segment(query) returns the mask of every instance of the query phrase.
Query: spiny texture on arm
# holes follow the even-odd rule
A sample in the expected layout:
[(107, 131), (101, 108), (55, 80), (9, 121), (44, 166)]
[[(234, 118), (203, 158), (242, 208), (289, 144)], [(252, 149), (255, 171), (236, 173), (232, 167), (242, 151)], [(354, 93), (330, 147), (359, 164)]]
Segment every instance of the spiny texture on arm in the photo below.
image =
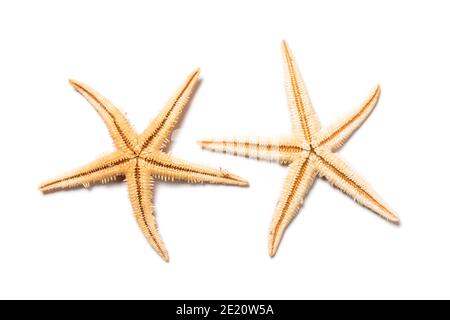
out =
[(162, 180), (171, 180), (186, 181), (194, 183), (206, 183), (223, 184), (243, 186), (248, 186), (248, 182), (245, 180), (222, 169), (215, 169), (204, 166), (189, 163), (181, 159), (177, 159), (162, 152), (158, 152), (143, 156), (143, 160), (148, 164), (152, 174)]
[(381, 90), (380, 86), (376, 86), (376, 87), (362, 105), (360, 106), (343, 119), (338, 121), (328, 128), (322, 130), (318, 135), (317, 141), (317, 146), (323, 146), (328, 148), (333, 151), (339, 149), (348, 139), (364, 122), (369, 116), (377, 104)]
[(168, 253), (160, 236), (155, 218), (153, 206), (153, 185), (154, 181), (150, 173), (146, 168), (142, 166), (138, 160), (133, 160), (133, 163), (126, 175), (129, 193), (129, 197), (132, 205), (135, 216), (139, 226), (150, 244), (161, 257), (164, 261), (168, 262), (169, 258)]
[(304, 200), (314, 181), (317, 173), (314, 162), (309, 153), (304, 152), (302, 156), (290, 165), (287, 178), (285, 180), (281, 196), (276, 208), (270, 229), (269, 240), (269, 255), (273, 257), (276, 253), (280, 242), (285, 230), (292, 220), (299, 212)]
[(242, 156), (249, 158), (253, 158), (261, 160), (275, 161), (284, 164), (288, 164), (292, 162), (294, 158), (294, 154), (302, 151), (303, 150), (299, 142), (292, 139), (266, 139), (258, 138), (254, 139), (248, 138), (246, 139), (220, 140), (211, 140), (199, 141), (201, 147), (208, 150)]
[(136, 150), (137, 136), (134, 130), (124, 115), (108, 100), (89, 86), (78, 81), (70, 80), (70, 84), (82, 95), (83, 95), (95, 109), (104, 121), (117, 148), (123, 152), (132, 153)]
[(303, 143), (310, 144), (320, 130), (320, 122), (313, 108), (305, 85), (297, 66), (291, 51), (284, 40), (282, 43), (282, 49), (284, 61), (285, 77), (286, 91), (288, 100), (288, 104), (291, 115), (291, 119), (295, 136), (300, 138)]
[(190, 74), (174, 95), (169, 101), (156, 118), (143, 133), (140, 137), (139, 142), (139, 147), (141, 151), (145, 151), (151, 148), (156, 148), (163, 149), (167, 141), (169, 136), (175, 127), (197, 84), (200, 70), (198, 69), (191, 74)]
[(368, 208), (389, 221), (396, 223), (399, 223), (399, 218), (389, 206), (383, 201), (363, 178), (336, 154), (324, 149), (316, 149), (317, 160), (319, 173), (320, 175), (325, 177), (330, 183), (348, 195), (362, 205)]
[(128, 158), (118, 152), (102, 157), (79, 169), (46, 182), (42, 183), (40, 186), (40, 190), (44, 192), (55, 191), (53, 190), (75, 187), (82, 185), (82, 186), (87, 187), (92, 183), (99, 182), (106, 182), (113, 179), (116, 177), (124, 174), (124, 166), (128, 163)]

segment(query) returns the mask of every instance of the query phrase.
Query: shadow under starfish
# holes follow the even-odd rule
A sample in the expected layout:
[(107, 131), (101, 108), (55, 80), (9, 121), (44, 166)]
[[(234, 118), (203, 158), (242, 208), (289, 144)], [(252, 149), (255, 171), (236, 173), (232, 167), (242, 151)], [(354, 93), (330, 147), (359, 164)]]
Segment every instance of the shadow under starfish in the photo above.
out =
[(77, 81), (71, 80), (70, 84), (89, 101), (103, 119), (115, 144), (116, 151), (98, 159), (77, 170), (41, 184), (39, 189), (43, 192), (48, 192), (60, 189), (83, 186), (88, 187), (90, 184), (100, 182), (104, 183), (112, 181), (118, 177), (124, 176), (128, 185), (129, 195), (135, 216), (142, 231), (150, 244), (165, 261), (169, 261), (168, 253), (159, 234), (152, 204), (154, 183), (154, 179), (185, 181), (192, 183), (213, 183), (243, 186), (248, 186), (247, 181), (222, 169), (214, 169), (199, 165), (191, 164), (167, 154), (163, 151), (170, 135), (178, 121), (194, 90), (199, 76), (199, 69), (189, 76), (163, 109), (144, 131), (141, 135), (137, 134), (123, 114), (108, 100), (86, 85)]
[(372, 189), (367, 182), (334, 152), (341, 147), (350, 136), (362, 125), (376, 105), (380, 94), (380, 86), (376, 87), (365, 102), (345, 118), (326, 129), (322, 129), (311, 103), (305, 86), (287, 43), (283, 40), (282, 47), (284, 62), (286, 89), (293, 128), (293, 136), (286, 139), (260, 139), (208, 140), (199, 142), (202, 147), (209, 150), (265, 160), (277, 161), (282, 164), (289, 165), (288, 175), (284, 183), (283, 190), (272, 221), (269, 238), (269, 253), (271, 257), (275, 255), (286, 228), (297, 214), (317, 175), (325, 177), (331, 184), (338, 188), (361, 204), (393, 223), (399, 223), (399, 218)]

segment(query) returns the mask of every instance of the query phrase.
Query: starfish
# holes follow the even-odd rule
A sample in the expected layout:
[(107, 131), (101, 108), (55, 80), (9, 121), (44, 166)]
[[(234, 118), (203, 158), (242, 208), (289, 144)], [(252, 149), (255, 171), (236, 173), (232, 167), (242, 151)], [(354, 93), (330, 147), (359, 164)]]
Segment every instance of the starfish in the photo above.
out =
[(364, 103), (342, 120), (337, 122), (328, 128), (322, 129), (313, 107), (291, 51), (285, 41), (282, 41), (282, 50), (284, 61), (286, 89), (293, 130), (292, 137), (281, 139), (242, 139), (198, 141), (202, 147), (209, 150), (271, 161), (275, 161), (288, 166), (288, 174), (271, 224), (268, 244), (269, 254), (272, 258), (276, 254), (282, 237), (287, 227), (299, 211), (313, 183), (318, 175), (325, 178), (334, 186), (338, 188), (361, 204), (393, 223), (399, 223), (399, 218), (372, 189), (369, 184), (335, 153), (354, 132), (366, 120), (377, 103), (380, 93), (380, 86), (376, 87)]
[(192, 183), (217, 183), (242, 186), (247, 186), (248, 182), (237, 176), (220, 169), (214, 169), (203, 166), (188, 163), (164, 152), (163, 151), (170, 135), (178, 121), (196, 85), (199, 75), (198, 69), (189, 76), (163, 109), (144, 131), (141, 135), (137, 135), (125, 116), (109, 101), (91, 88), (84, 84), (73, 80), (68, 82), (94, 107), (105, 123), (116, 147), (115, 151), (88, 164), (79, 169), (44, 183), (40, 185), (40, 191), (45, 192), (80, 186), (88, 187), (92, 183), (105, 183), (120, 177), (125, 177), (128, 186), (129, 196), (137, 222), (149, 243), (167, 263), (169, 259), (168, 253), (159, 234), (152, 204), (153, 187), (155, 179), (185, 181)]

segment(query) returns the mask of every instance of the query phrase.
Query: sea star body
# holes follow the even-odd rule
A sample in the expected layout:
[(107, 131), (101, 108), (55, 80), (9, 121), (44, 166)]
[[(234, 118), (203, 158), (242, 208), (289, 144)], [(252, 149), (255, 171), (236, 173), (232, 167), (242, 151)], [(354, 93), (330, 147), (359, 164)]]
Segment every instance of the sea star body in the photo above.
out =
[(169, 260), (168, 254), (159, 234), (152, 204), (154, 179), (185, 181), (193, 183), (215, 183), (244, 186), (249, 185), (246, 181), (239, 177), (220, 169), (214, 169), (203, 166), (188, 163), (164, 152), (164, 148), (188, 101), (190, 96), (194, 90), (199, 76), (199, 69), (190, 75), (159, 114), (150, 124), (141, 135), (137, 134), (123, 114), (109, 101), (91, 88), (77, 81), (70, 80), (70, 84), (89, 101), (103, 119), (115, 144), (116, 151), (98, 159), (79, 169), (52, 180), (40, 184), (40, 191), (47, 192), (67, 188), (82, 186), (86, 187), (93, 183), (101, 182), (105, 183), (119, 176), (126, 178), (130, 198), (135, 216), (142, 231), (150, 244), (165, 261)]
[(399, 218), (389, 207), (372, 189), (369, 184), (335, 153), (353, 133), (367, 118), (377, 103), (380, 93), (380, 86), (376, 87), (366, 101), (358, 108), (344, 119), (325, 129), (322, 128), (310, 101), (307, 91), (292, 54), (286, 42), (282, 42), (282, 51), (284, 59), (286, 90), (293, 129), (293, 136), (286, 139), (245, 139), (200, 141), (200, 145), (206, 149), (265, 160), (277, 161), (282, 164), (288, 165), (288, 174), (285, 180), (281, 197), (277, 205), (270, 230), (269, 241), (269, 256), (275, 256), (285, 230), (292, 220), (298, 213), (310, 188), (318, 175), (324, 177), (333, 185), (338, 188), (364, 206), (390, 221), (395, 223), (399, 223)]

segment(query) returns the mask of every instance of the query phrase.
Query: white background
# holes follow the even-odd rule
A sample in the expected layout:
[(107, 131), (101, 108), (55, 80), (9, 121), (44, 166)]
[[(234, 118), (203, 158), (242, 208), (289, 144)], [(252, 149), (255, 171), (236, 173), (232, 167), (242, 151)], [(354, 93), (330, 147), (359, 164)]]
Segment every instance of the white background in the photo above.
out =
[[(450, 57), (448, 1), (159, 1), (75, 1), (2, 1), (0, 5), (0, 118), (2, 183), (0, 189), (0, 298), (371, 298), (450, 298), (450, 212), (448, 203), (450, 112), (449, 99)], [(268, 228), (287, 170), (280, 165), (202, 151), (195, 142), (203, 138), (246, 136), (276, 137), (290, 135), (290, 125), (284, 90), (280, 41), (287, 39), (298, 62), (318, 114), (324, 126), (358, 106), (378, 82), (383, 87), (380, 102), (371, 117), (339, 153), (355, 167), (402, 217), (401, 227), (392, 226), (321, 180), (315, 184), (300, 215), (290, 225), (274, 260), (267, 253)], [(70, 77), (90, 84), (125, 111), (138, 130), (143, 130), (189, 73), (196, 67), (202, 67), (202, 82), (170, 148), (173, 154), (191, 161), (227, 169), (250, 180), (251, 188), (157, 183), (156, 204), (160, 230), (172, 260), (165, 264), (145, 241), (134, 220), (124, 183), (42, 195), (38, 190), (39, 183), (88, 162), (113, 149), (107, 130), (93, 108), (66, 83)]]

